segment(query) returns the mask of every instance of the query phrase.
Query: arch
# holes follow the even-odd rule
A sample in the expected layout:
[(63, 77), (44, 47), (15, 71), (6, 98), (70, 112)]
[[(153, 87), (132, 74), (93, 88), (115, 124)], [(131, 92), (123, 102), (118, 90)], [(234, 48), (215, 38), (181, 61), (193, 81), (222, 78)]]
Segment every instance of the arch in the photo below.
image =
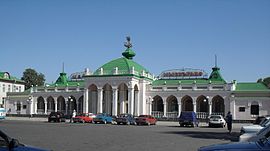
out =
[(199, 112), (209, 113), (209, 103), (207, 102), (209, 102), (207, 97), (203, 95), (202, 95), (198, 97), (196, 101), (196, 108), (197, 106), (196, 111)]
[(71, 96), (68, 97), (68, 102), (67, 100), (68, 106), (67, 111), (67, 115), (72, 115), (74, 109), (75, 110), (76, 110), (77, 113), (77, 105), (76, 98), (75, 97), (71, 95)]
[(178, 101), (176, 97), (172, 95), (170, 96), (166, 99), (167, 105), (167, 115), (165, 115), (169, 118), (176, 118), (178, 115)]
[(37, 103), (37, 113), (40, 114), (44, 114), (45, 112), (45, 101), (43, 97), (41, 95), (39, 98), (38, 96)]
[(157, 96), (153, 97), (152, 108), (151, 115), (157, 118), (161, 118), (163, 116), (164, 110), (163, 100), (162, 97), (159, 96), (159, 95), (155, 95)]
[(120, 113), (128, 113), (128, 88), (127, 84), (123, 83), (121, 83), (118, 87), (118, 109), (117, 113), (119, 114)]
[(193, 99), (189, 96), (187, 95), (183, 97), (181, 101), (182, 107), (182, 109), (180, 110), (185, 111), (193, 111)]
[(88, 111), (92, 113), (97, 114), (97, 110), (98, 98), (98, 94), (97, 89), (98, 89), (96, 85), (95, 84), (91, 84), (88, 88), (88, 101), (87, 99), (88, 103)]
[(65, 100), (63, 96), (59, 96), (57, 99), (57, 111), (64, 113), (65, 113), (66, 107), (66, 105)]
[(224, 117), (225, 113), (225, 108), (224, 101), (223, 97), (222, 97), (219, 95), (218, 95), (212, 98), (212, 113), (214, 114), (223, 115)]
[(77, 113), (79, 113), (79, 114), (83, 113), (83, 104), (84, 96), (81, 96), (78, 100)]
[(107, 113), (111, 115), (112, 115), (112, 93), (113, 95), (112, 90), (112, 86), (107, 83), (107, 85), (106, 83), (103, 87), (103, 96), (102, 107), (102, 111), (103, 113)]
[(47, 99), (47, 114), (51, 114), (49, 113), (55, 111), (55, 105), (54, 98), (51, 96), (50, 95)]
[(260, 115), (259, 114), (259, 103), (257, 101), (253, 101), (251, 104), (250, 110), (250, 114), (254, 116)]

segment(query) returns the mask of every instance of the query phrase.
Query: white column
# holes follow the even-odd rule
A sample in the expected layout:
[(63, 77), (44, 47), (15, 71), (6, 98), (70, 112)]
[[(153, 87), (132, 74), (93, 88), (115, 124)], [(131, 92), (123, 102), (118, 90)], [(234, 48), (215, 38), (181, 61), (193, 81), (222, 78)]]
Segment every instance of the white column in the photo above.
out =
[(128, 91), (128, 109), (129, 107), (128, 112), (128, 113), (134, 115), (134, 88), (129, 88)]
[(103, 104), (103, 89), (102, 88), (98, 88), (98, 108), (97, 112), (100, 113), (102, 113), (103, 109), (102, 102)]
[(191, 98), (193, 99), (193, 110), (196, 114), (197, 111), (195, 110), (197, 110), (196, 105), (197, 100), (196, 102), (197, 98), (195, 97)]
[(33, 113), (34, 115), (34, 103), (32, 98), (30, 101), (29, 99), (30, 103), (30, 115), (32, 116)]
[(152, 104), (153, 100), (150, 96), (149, 101), (149, 115), (152, 115)]
[(164, 108), (163, 106), (164, 110), (164, 115), (162, 116), (167, 117), (167, 103), (166, 99), (164, 100), (163, 98), (163, 104)]
[(116, 116), (117, 114), (118, 107), (117, 109), (118, 105), (118, 89), (116, 88), (114, 89), (113, 90), (113, 101), (112, 114)]
[(213, 114), (212, 113), (212, 98), (210, 98), (208, 99), (209, 109), (209, 115)]
[(135, 108), (135, 116), (139, 116), (140, 110), (140, 104), (139, 95), (139, 91), (135, 91), (135, 103), (136, 101)]
[(49, 102), (45, 101), (44, 100), (45, 108), (44, 114), (47, 114), (48, 103)]
[(36, 99), (34, 102), (34, 113), (37, 114), (37, 105), (38, 103)]
[(57, 100), (58, 99), (54, 100), (55, 108), (55, 112), (57, 112), (58, 104), (57, 105)]
[(179, 118), (182, 110), (182, 104), (181, 100), (182, 102), (182, 97), (179, 97), (177, 98), (178, 102), (178, 116)]
[(84, 92), (84, 100), (83, 105), (84, 103), (83, 112), (88, 113), (89, 112), (88, 109), (89, 111), (89, 106), (88, 101), (89, 103), (88, 99), (89, 101), (89, 94), (88, 89), (85, 89)]
[(69, 104), (70, 102), (68, 100), (68, 98), (65, 98), (65, 105), (66, 105), (65, 110), (66, 116), (67, 114), (69, 109), (68, 106), (69, 108)]

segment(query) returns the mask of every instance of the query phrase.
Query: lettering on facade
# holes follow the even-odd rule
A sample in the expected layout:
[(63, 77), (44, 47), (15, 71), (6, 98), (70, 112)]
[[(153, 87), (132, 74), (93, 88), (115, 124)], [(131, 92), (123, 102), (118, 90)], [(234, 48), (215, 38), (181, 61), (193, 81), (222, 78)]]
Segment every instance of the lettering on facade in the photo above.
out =
[(195, 69), (185, 68), (184, 69), (180, 69), (168, 70), (161, 73), (159, 77), (161, 79), (183, 79), (200, 78), (205, 78), (207, 77), (207, 73), (204, 71), (199, 69)]

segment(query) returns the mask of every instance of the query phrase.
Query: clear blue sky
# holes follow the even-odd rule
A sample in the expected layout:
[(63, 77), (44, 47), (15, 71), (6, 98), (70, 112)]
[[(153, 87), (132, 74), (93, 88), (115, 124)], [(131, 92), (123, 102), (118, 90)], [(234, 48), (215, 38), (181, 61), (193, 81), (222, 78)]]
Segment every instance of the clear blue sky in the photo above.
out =
[(164, 70), (186, 67), (205, 70), (209, 75), (214, 64), (214, 55), (218, 55), (218, 65), (221, 69), (223, 77), (229, 82), (234, 79), (242, 82), (255, 81), (259, 78), (270, 76), (270, 0), (185, 0), (171, 0), (167, 1), (161, 0), (85, 0), (76, 1), (60, 0), (0, 0), (0, 50), (1, 58), (0, 71), (7, 71), (20, 79), (25, 68), (32, 68), (44, 74), (48, 83), (56, 80), (62, 69), (62, 62), (65, 62), (65, 71), (69, 74), (73, 72), (82, 71), (87, 67), (92, 71), (111, 60), (121, 57), (121, 53), (125, 50), (123, 44), (127, 35), (132, 37), (133, 49), (136, 53), (134, 60), (145, 67), (156, 76)]

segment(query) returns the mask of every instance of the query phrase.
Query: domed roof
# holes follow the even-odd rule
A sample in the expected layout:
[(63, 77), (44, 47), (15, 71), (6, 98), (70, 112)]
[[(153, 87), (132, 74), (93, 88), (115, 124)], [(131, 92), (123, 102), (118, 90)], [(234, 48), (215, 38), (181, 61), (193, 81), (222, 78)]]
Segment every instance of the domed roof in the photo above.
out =
[(120, 75), (127, 74), (139, 74), (143, 72), (148, 73), (150, 73), (145, 68), (134, 61), (125, 57), (123, 57), (111, 61), (105, 64), (99, 68), (94, 72), (94, 75), (112, 75), (116, 74)]
[(125, 42), (124, 46), (128, 48), (122, 53), (123, 57), (113, 60), (105, 64), (96, 70), (93, 74), (93, 76), (97, 76), (110, 75), (114, 76), (115, 75), (129, 75), (133, 76), (133, 75), (141, 77), (146, 77), (152, 79), (153, 79), (153, 77), (145, 68), (134, 61), (132, 60), (135, 55), (136, 55), (134, 51), (131, 49), (132, 45), (130, 39), (130, 37), (125, 37), (127, 38), (127, 42)]

